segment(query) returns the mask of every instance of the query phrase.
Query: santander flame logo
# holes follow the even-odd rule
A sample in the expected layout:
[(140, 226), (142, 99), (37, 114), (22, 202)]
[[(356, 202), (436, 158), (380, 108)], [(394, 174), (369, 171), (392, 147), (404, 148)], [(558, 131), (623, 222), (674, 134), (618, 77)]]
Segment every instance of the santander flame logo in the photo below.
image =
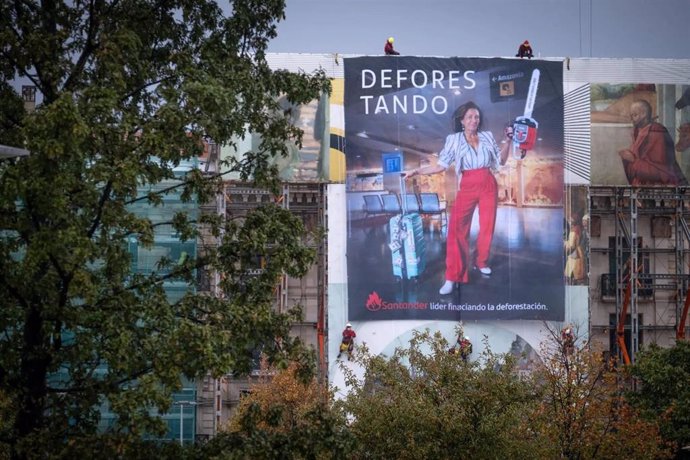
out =
[(366, 303), (366, 308), (370, 311), (377, 311), (381, 309), (383, 302), (381, 298), (375, 290), (368, 297)]

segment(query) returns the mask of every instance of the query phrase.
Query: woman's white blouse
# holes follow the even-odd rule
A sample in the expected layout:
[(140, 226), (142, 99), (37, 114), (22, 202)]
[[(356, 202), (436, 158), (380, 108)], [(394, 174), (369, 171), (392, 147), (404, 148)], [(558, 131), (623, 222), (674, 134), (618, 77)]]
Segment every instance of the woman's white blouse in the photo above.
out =
[(454, 163), (456, 172), (459, 175), (462, 171), (483, 168), (487, 168), (497, 169), (500, 164), (500, 150), (491, 131), (482, 131), (478, 133), (479, 143), (476, 151), (466, 140), (463, 132), (456, 133), (448, 135), (444, 146), (439, 155), (438, 165), (447, 169), (450, 165)]

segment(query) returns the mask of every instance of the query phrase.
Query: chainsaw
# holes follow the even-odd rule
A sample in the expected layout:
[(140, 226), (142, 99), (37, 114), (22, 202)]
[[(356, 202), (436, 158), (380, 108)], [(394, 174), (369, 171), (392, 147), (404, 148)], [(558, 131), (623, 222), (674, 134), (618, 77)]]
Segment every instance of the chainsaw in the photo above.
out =
[(515, 118), (512, 125), (513, 129), (512, 148), (513, 157), (517, 159), (523, 159), (526, 155), (527, 151), (533, 148), (537, 137), (538, 122), (532, 116), (534, 106), (539, 82), (540, 73), (539, 69), (534, 69), (532, 73), (523, 115)]

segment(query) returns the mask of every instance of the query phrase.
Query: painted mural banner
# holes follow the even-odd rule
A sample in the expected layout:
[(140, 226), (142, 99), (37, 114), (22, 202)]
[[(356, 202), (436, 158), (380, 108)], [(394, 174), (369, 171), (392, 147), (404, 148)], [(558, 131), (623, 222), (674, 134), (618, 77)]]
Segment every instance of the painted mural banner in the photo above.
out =
[[(297, 104), (287, 100), (285, 96), (278, 97), (276, 101), (277, 105), (276, 115), (288, 118), (292, 125), (302, 130), (301, 146), (292, 141), (286, 143), (287, 154), (273, 156), (268, 159), (268, 163), (276, 168), (280, 180), (286, 182), (317, 182), (340, 181), (342, 175), (340, 169), (339, 158), (336, 156), (336, 164), (332, 164), (331, 137), (328, 119), (330, 110), (328, 94), (323, 94), (322, 98), (303, 104)], [(222, 146), (220, 152), (221, 160), (232, 158), (237, 161), (241, 161), (249, 150), (257, 151), (260, 147), (262, 142), (261, 136), (255, 133), (248, 132), (241, 138), (234, 139), (234, 144)], [(206, 149), (204, 155), (200, 158), (203, 167), (206, 161), (213, 158), (214, 152), (210, 149)], [(232, 173), (226, 176), (226, 180), (241, 180), (239, 173)]]
[(488, 319), (564, 320), (565, 277), (564, 225), (563, 106), (562, 62), (491, 58), (443, 58), (384, 56), (345, 59), (345, 92), (344, 96), (347, 214), (347, 253), (348, 319), (353, 320), (431, 319), (442, 320)]
[(591, 177), (592, 185), (671, 186), (687, 186), (690, 173), (690, 87), (683, 85), (644, 83), (623, 84), (594, 84), (590, 85), (591, 107)]

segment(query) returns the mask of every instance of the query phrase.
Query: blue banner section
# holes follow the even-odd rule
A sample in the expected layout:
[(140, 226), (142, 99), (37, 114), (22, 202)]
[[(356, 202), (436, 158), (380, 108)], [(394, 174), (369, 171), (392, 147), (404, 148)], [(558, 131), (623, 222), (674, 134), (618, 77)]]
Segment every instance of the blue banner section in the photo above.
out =
[(347, 167), (347, 208), (348, 316), (349, 320), (433, 319), (443, 320), (490, 319), (564, 320), (565, 289), (563, 152), (564, 148), (562, 63), (540, 60), (382, 56), (345, 59), (345, 151)]

